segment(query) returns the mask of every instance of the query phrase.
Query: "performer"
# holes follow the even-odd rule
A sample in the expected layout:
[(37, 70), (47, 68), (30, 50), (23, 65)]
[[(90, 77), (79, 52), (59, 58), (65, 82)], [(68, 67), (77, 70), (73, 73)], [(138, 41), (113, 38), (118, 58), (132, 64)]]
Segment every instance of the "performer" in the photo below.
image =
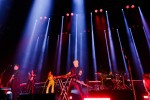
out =
[(144, 74), (143, 77), (143, 82), (145, 89), (148, 94), (148, 96), (149, 100), (150, 100), (150, 73), (146, 74)]
[(48, 84), (46, 88), (46, 94), (50, 93), (49, 92), (50, 86), (51, 88), (51, 93), (54, 93), (54, 77), (51, 71), (49, 71), (47, 80), (48, 82)]
[[(79, 67), (79, 63), (78, 60), (74, 60), (73, 63), (74, 67), (72, 68), (71, 69), (66, 75), (68, 77), (73, 77), (73, 80), (79, 80), (80, 76), (81, 78), (82, 73), (82, 69), (83, 68)], [(81, 85), (75, 81), (71, 81), (71, 82), (68, 88), (68, 96), (69, 96), (73, 87), (75, 87), (78, 91), (80, 93), (82, 100), (84, 95), (82, 90), (81, 88)]]
[(10, 87), (12, 92), (12, 100), (17, 100), (19, 98), (20, 90), (20, 79), (21, 75), (20, 77), (21, 73), (20, 75), (20, 69), (19, 65), (15, 64), (17, 65), (14, 65), (13, 70), (12, 74), (13, 73), (10, 78), (7, 84), (7, 87)]
[(32, 71), (28, 73), (29, 80), (28, 80), (26, 89), (27, 93), (35, 94), (34, 93), (34, 83), (36, 75), (35, 71), (33, 69)]

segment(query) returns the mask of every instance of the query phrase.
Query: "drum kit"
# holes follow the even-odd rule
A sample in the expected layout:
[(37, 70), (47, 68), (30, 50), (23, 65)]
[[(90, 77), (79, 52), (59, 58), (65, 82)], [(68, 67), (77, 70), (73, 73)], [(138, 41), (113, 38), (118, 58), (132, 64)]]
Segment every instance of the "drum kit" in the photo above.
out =
[(111, 73), (107, 74), (105, 73), (101, 73), (97, 72), (99, 73), (94, 73), (98, 75), (98, 79), (102, 82), (99, 84), (99, 90), (120, 90), (131, 89), (131, 85), (127, 78), (127, 74), (125, 73), (121, 74), (117, 73), (113, 74)]

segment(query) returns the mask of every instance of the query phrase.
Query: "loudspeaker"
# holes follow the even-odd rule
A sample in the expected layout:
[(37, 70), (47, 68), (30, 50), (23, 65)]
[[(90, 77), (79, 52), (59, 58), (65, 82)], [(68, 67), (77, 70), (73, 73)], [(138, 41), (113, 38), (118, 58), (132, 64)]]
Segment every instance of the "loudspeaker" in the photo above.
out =
[(57, 94), (53, 93), (51, 94), (20, 94), (19, 99), (20, 100), (57, 100), (56, 95)]

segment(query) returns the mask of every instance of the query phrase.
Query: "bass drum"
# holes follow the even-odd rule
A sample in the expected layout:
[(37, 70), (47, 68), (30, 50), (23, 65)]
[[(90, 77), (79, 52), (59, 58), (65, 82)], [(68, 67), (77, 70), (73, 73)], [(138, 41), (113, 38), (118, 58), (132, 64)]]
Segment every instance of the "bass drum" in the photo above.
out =
[(113, 90), (114, 88), (114, 84), (112, 80), (110, 78), (109, 80), (105, 80), (104, 82), (104, 86), (105, 85), (107, 89)]

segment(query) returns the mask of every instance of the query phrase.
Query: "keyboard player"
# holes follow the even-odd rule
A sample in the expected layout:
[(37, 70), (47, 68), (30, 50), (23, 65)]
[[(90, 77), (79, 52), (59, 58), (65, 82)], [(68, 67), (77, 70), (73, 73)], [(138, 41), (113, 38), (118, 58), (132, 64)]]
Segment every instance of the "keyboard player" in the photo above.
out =
[[(82, 69), (83, 68), (79, 67), (79, 63), (78, 60), (74, 60), (73, 62), (73, 66), (74, 65), (71, 69), (66, 75), (67, 77), (70, 76), (74, 79), (72, 80), (79, 80), (82, 74)], [(79, 83), (75, 81), (71, 81), (70, 85), (68, 87), (68, 91), (67, 92), (69, 96), (71, 92), (71, 91), (73, 88), (74, 87), (77, 89), (80, 94), (80, 95), (83, 100), (84, 95), (80, 84)]]

